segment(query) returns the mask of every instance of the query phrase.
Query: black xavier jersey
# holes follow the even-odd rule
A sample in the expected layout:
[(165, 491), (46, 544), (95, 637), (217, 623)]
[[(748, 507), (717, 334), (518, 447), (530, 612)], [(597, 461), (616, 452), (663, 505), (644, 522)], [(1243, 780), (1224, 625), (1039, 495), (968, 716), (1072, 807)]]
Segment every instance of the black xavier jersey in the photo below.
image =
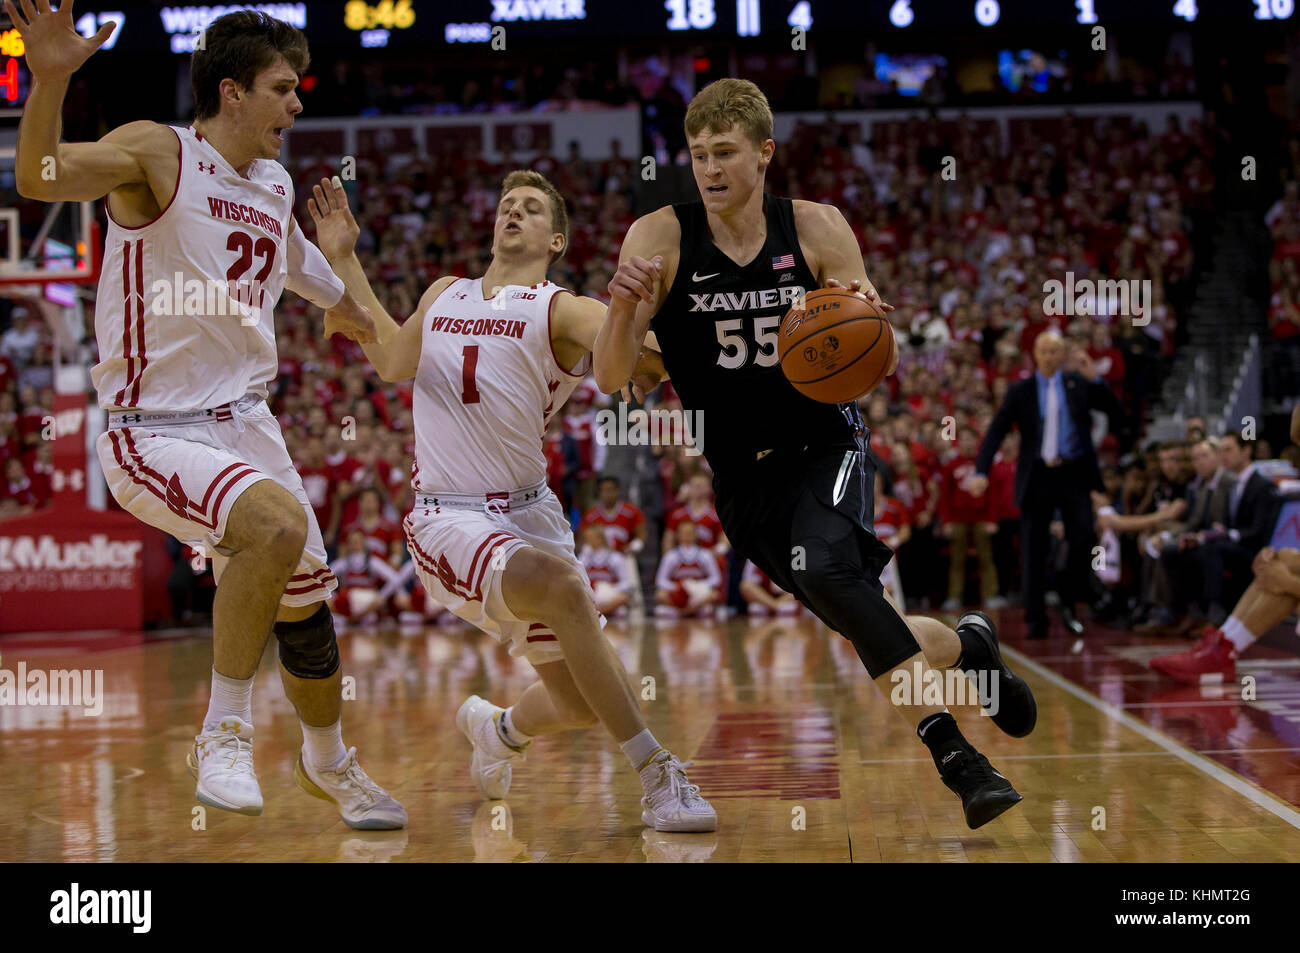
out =
[(686, 411), (703, 411), (702, 451), (715, 471), (754, 462), (761, 451), (802, 448), (852, 435), (862, 424), (855, 404), (833, 405), (816, 402), (794, 390), (779, 366), (777, 344), (780, 320), (817, 281), (801, 254), (791, 199), (765, 195), (767, 235), (763, 248), (748, 265), (737, 265), (714, 245), (708, 233), (705, 209), (701, 201), (673, 205), (681, 227), (680, 257), (674, 283), (651, 323), (674, 387)]

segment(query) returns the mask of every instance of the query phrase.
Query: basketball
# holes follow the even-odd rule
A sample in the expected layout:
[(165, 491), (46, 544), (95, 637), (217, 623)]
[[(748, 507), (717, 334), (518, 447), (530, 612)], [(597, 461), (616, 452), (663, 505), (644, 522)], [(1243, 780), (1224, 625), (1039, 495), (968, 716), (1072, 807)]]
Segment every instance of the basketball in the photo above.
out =
[(778, 341), (778, 351), (781, 367), (786, 377), (797, 390), (816, 401), (833, 404), (854, 401), (875, 388), (884, 380), (895, 356), (896, 342), (887, 317), (877, 304), (845, 288), (817, 289), (805, 296), (803, 309), (793, 308), (782, 320)]

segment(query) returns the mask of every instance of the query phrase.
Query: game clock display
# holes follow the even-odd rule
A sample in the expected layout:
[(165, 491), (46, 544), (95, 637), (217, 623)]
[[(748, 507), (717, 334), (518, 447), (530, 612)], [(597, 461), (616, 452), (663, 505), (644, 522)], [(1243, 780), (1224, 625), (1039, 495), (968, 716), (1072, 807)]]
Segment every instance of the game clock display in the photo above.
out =
[[(332, 2), (288, 2), (249, 5), (299, 27), (314, 45), (374, 48), (391, 46), (489, 44), (503, 26), (505, 43), (581, 39), (704, 37), (715, 40), (788, 37), (798, 30), (841, 34), (859, 31), (878, 40), (931, 28), (1009, 28), (1038, 25), (1106, 25), (1138, 22), (1170, 25), (1218, 22), (1286, 24), (1295, 17), (1295, 0), (858, 0), (640, 0), (469, 0), (453, 3), (435, 0), (336, 0)], [(197, 33), (214, 17), (244, 5), (171, 4), (158, 7), (91, 3), (77, 6), (76, 28), (87, 37), (108, 21), (120, 25), (104, 51), (191, 53)]]

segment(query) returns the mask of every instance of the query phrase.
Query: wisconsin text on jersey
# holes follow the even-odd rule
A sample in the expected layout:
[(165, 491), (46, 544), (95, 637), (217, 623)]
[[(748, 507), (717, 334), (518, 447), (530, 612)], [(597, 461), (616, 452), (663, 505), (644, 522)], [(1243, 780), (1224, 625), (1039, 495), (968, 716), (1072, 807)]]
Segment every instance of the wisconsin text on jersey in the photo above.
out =
[(502, 335), (522, 339), (526, 326), (525, 321), (504, 319), (462, 318), (454, 318), (446, 316), (431, 317), (429, 331), (434, 332), (441, 332), (453, 334)]
[(210, 212), (213, 217), (255, 225), (279, 238), (283, 237), (281, 223), (277, 218), (250, 205), (234, 203), (224, 199), (208, 196), (207, 199)]

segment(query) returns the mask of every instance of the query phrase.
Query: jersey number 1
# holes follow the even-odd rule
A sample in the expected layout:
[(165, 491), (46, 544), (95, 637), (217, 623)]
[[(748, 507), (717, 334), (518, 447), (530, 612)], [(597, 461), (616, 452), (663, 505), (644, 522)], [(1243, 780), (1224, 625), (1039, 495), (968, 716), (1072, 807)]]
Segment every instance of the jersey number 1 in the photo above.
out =
[(466, 404), (479, 403), (480, 395), (477, 389), (475, 378), (479, 349), (479, 345), (466, 345), (463, 349), (462, 382), (462, 402)]

